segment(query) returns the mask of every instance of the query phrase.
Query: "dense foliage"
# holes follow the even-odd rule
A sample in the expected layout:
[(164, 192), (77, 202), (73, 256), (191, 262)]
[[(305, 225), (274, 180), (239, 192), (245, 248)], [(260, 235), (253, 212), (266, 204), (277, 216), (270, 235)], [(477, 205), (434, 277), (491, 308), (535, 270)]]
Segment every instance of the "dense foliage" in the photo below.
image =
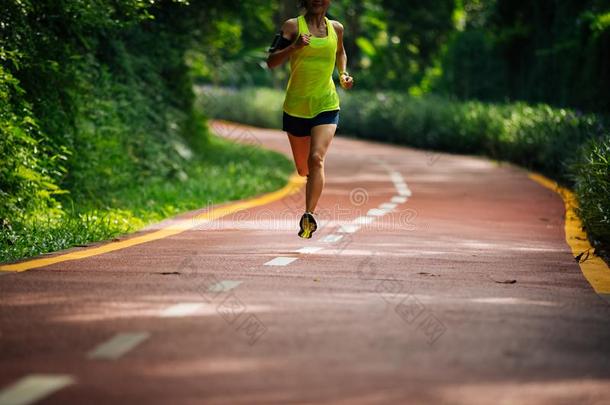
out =
[[(342, 113), (339, 132), (363, 138), (449, 152), (485, 155), (498, 160), (507, 160), (552, 177), (564, 186), (575, 187), (580, 200), (582, 219), (593, 240), (606, 249), (610, 246), (610, 128), (608, 122), (593, 114), (583, 114), (566, 109), (552, 108), (545, 104), (531, 105), (523, 103), (485, 103), (477, 101), (460, 102), (433, 95), (416, 97), (394, 92), (353, 91), (341, 93)], [(202, 89), (201, 100), (214, 99), (214, 109), (207, 109), (212, 116), (249, 123), (254, 125), (281, 128), (281, 113), (283, 92), (266, 88), (251, 88), (238, 91), (213, 88)]]
[[(124, 187), (134, 180), (140, 182), (152, 174), (170, 178), (180, 172), (181, 156), (171, 151), (195, 122), (195, 117), (189, 106), (193, 94), (184, 83), (188, 77), (178, 46), (170, 38), (167, 25), (153, 20), (150, 4), (139, 1), (126, 2), (100, 1), (92, 8), (87, 1), (8, 1), (1, 16), (2, 37), (0, 53), (2, 57), (2, 150), (7, 158), (2, 165), (2, 191), (8, 195), (0, 200), (0, 217), (13, 222), (32, 209), (61, 208), (53, 197), (62, 196), (59, 201), (93, 196), (103, 199), (105, 191)], [(155, 60), (153, 54), (165, 56)], [(203, 137), (206, 133), (199, 131), (198, 136)]]
[[(210, 199), (234, 198), (280, 185), (287, 170), (286, 162), (278, 162), (278, 178), (245, 164), (233, 165), (224, 150), (232, 150), (227, 146), (215, 147), (209, 143), (204, 115), (194, 108), (191, 68), (185, 55), (194, 50), (207, 50), (209, 55), (221, 54), (228, 28), (239, 14), (239, 4), (219, 1), (144, 0), (68, 0), (4, 0), (0, 17), (0, 244), (4, 260), (61, 248), (77, 243), (106, 238), (141, 225), (147, 221), (201, 205), (201, 193), (207, 189)], [(242, 180), (252, 182), (231, 195), (220, 187), (220, 178), (233, 179), (241, 173)], [(203, 167), (216, 174), (215, 179), (200, 185)], [(183, 196), (168, 189), (169, 185), (182, 188)], [(220, 176), (218, 171), (223, 165), (233, 170)], [(225, 157), (225, 162), (214, 161), (212, 154)], [(240, 3), (254, 7), (259, 3), (253, 0)], [(267, 180), (259, 183), (257, 176), (264, 176)]]
[[(432, 92), (468, 99), (491, 101), (518, 101), (541, 102), (562, 107), (572, 107), (587, 111), (610, 112), (610, 52), (610, 2), (603, 0), (534, 0), (436, 0), (432, 1), (364, 0), (333, 0), (328, 14), (344, 24), (349, 68), (355, 75), (359, 88), (400, 90), (415, 95)], [(247, 25), (236, 21), (227, 25), (228, 38), (221, 57), (214, 58), (213, 69), (208, 64), (201, 64), (199, 79), (203, 82), (227, 85), (271, 85), (282, 88), (287, 77), (285, 68), (268, 73), (262, 62), (265, 50), (283, 20), (298, 14), (295, 0), (269, 2), (252, 12)]]
[(598, 245), (606, 249), (606, 258), (610, 258), (610, 253), (608, 249), (610, 242), (610, 136), (603, 140), (590, 140), (581, 151), (579, 158), (572, 167), (573, 179), (575, 183), (575, 189), (579, 203), (578, 215), (583, 219), (586, 228), (590, 235), (593, 235)]
[(436, 89), (465, 98), (477, 98), (487, 100), (502, 100), (507, 99), (543, 102), (601, 112), (610, 112), (610, 44), (610, 2), (603, 0), (567, 0), (563, 1), (543, 0), (465, 0), (456, 4), (461, 18), (461, 28), (455, 31), (448, 42), (442, 55), (442, 74)]

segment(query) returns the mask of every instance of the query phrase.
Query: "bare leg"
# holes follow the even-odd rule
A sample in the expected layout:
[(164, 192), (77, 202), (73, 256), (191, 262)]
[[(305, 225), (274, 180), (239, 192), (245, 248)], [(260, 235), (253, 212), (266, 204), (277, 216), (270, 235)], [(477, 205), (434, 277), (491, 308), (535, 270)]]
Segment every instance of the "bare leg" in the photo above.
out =
[(324, 186), (325, 177), (324, 176), (324, 163), (325, 157), (336, 130), (337, 124), (326, 124), (313, 127), (311, 131), (311, 138), (310, 151), (308, 159), (308, 163), (309, 173), (306, 188), (306, 211), (310, 212), (314, 212), (318, 201)]
[(310, 152), (310, 144), (311, 136), (299, 137), (293, 135), (288, 132), (288, 135), (293, 155), (295, 164), (297, 171), (300, 176), (307, 176), (309, 172), (308, 167), (308, 159)]

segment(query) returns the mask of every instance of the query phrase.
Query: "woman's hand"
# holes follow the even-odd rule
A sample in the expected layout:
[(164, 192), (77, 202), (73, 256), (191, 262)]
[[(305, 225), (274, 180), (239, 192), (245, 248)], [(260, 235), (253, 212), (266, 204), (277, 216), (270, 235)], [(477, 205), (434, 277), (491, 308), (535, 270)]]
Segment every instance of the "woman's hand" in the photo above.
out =
[(340, 83), (341, 87), (347, 90), (352, 88), (354, 83), (353, 77), (352, 77), (347, 73), (345, 72), (340, 75)]
[(311, 34), (301, 34), (294, 44), (295, 49), (300, 49), (310, 44), (310, 40)]

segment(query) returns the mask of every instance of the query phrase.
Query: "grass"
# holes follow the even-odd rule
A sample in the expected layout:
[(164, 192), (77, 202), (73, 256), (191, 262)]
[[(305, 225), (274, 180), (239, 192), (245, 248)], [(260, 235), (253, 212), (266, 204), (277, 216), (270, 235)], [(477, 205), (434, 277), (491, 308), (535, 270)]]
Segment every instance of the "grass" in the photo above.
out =
[(607, 207), (610, 203), (610, 138), (599, 142), (590, 142), (582, 149), (581, 158), (573, 167), (575, 187), (575, 192), (579, 201), (579, 206), (577, 210), (579, 217), (586, 218), (586, 231), (596, 236), (597, 248), (601, 249), (603, 255), (606, 260), (610, 259), (610, 212)]
[(10, 225), (0, 228), (0, 262), (6, 262), (34, 256), (96, 241), (107, 240), (142, 228), (147, 225), (183, 212), (223, 202), (237, 200), (272, 191), (284, 186), (293, 170), (293, 162), (281, 154), (250, 145), (240, 145), (216, 136), (211, 136), (204, 156), (193, 157), (178, 182), (159, 179), (154, 179), (139, 187), (123, 189), (104, 196), (104, 203), (96, 199), (65, 199), (63, 209), (49, 210), (14, 221)]

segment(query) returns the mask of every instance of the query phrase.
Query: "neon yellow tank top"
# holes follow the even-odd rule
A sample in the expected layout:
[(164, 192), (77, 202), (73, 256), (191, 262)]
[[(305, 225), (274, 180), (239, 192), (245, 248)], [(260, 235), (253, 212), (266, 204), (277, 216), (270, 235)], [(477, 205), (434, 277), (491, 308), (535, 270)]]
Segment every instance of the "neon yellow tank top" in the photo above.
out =
[[(284, 112), (297, 117), (311, 118), (323, 111), (340, 110), (339, 99), (332, 76), (335, 67), (337, 47), (337, 35), (331, 22), (325, 17), (327, 29), (327, 37), (319, 38), (312, 35), (310, 39), (310, 44), (292, 53), (290, 60), (290, 75), (283, 107)], [(297, 19), (299, 33), (310, 33), (304, 16), (300, 15)]]

